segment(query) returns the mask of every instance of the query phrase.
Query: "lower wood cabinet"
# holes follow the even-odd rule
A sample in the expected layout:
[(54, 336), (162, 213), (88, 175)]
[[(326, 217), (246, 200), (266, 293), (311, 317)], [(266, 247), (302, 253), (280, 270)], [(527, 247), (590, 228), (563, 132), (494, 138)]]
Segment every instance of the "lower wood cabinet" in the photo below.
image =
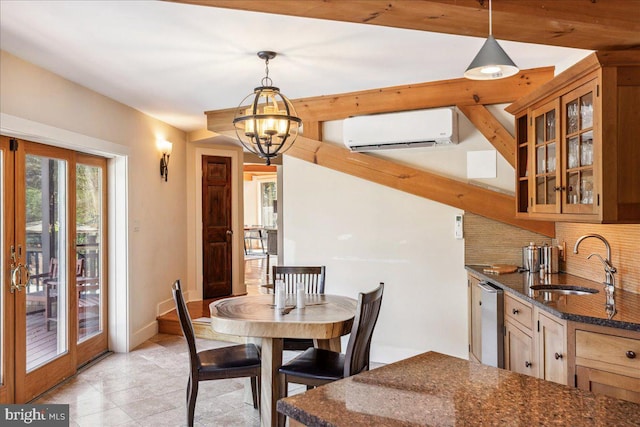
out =
[(515, 322), (505, 319), (505, 334), (504, 351), (505, 369), (515, 372), (532, 376), (537, 377), (537, 363), (534, 362), (534, 353), (533, 340), (531, 335), (521, 329)]
[(592, 325), (570, 322), (569, 331), (570, 357), (572, 361), (571, 368), (576, 386), (582, 389), (634, 402), (640, 404), (640, 332), (629, 331)]
[(536, 308), (537, 314), (537, 346), (538, 374), (539, 378), (565, 385), (568, 384), (567, 352), (566, 321), (559, 319)]
[(535, 307), (530, 303), (507, 293), (505, 297), (505, 368), (512, 371), (533, 376), (565, 385), (568, 384), (567, 355), (566, 322)]

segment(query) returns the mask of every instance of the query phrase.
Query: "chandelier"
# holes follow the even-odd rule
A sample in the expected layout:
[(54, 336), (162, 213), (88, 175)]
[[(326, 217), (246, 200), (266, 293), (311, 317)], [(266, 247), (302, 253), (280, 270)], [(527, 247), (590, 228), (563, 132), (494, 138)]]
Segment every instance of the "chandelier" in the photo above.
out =
[(276, 58), (276, 52), (268, 51), (260, 51), (256, 55), (265, 61), (265, 76), (261, 81), (261, 86), (255, 88), (253, 92), (243, 99), (236, 112), (233, 122), (238, 140), (249, 151), (264, 159), (267, 165), (271, 165), (271, 159), (288, 150), (293, 144), (297, 137), (302, 121), (296, 114), (295, 110), (290, 100), (281, 93), (279, 88), (272, 85), (272, 81), (269, 75), (269, 60)]

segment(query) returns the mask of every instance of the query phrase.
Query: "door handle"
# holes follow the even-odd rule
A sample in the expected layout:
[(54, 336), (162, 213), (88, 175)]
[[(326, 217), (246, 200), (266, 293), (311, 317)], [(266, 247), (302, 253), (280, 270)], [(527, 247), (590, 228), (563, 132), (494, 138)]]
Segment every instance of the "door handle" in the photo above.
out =
[[(28, 269), (20, 263), (15, 267), (12, 263), (11, 270), (11, 281), (10, 292), (14, 293), (15, 290), (20, 291), (25, 288), (28, 283), (30, 279), (30, 273)], [(24, 270), (26, 277), (26, 283), (22, 283), (22, 279), (23, 275), (21, 274), (21, 270)]]
[(226, 231), (227, 236), (228, 235), (232, 235), (233, 233), (233, 231), (229, 229), (229, 230)]

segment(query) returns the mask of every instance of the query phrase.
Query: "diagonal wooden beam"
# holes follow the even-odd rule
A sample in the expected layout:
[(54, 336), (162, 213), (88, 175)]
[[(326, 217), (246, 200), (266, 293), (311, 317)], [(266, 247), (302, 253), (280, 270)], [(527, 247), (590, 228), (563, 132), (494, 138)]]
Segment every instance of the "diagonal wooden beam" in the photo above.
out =
[[(515, 218), (515, 198), (508, 195), (400, 164), (393, 161), (361, 153), (355, 153), (337, 145), (299, 136), (295, 143), (285, 154), (309, 162), (425, 198), (499, 221), (549, 236), (555, 236), (555, 226), (553, 222), (523, 220)], [(224, 132), (223, 134), (230, 136), (234, 133)]]
[[(510, 40), (520, 42), (596, 50), (619, 49), (635, 49), (640, 45), (640, 25), (637, 0), (609, 0), (603, 1), (589, 0), (512, 0), (495, 2), (492, 6), (493, 33), (497, 39)], [(351, 0), (347, 1), (307, 0), (301, 1), (279, 0), (170, 0), (175, 2), (242, 10), (356, 23), (486, 38), (488, 26), (488, 2), (484, 0), (429, 0), (413, 1), (383, 0)]]
[(516, 156), (516, 144), (515, 139), (493, 115), (484, 105), (457, 105), (458, 109), (465, 115), (507, 161), (511, 166), (515, 168)]
[[(475, 81), (464, 78), (390, 87), (370, 90), (292, 100), (297, 113), (305, 122), (319, 122), (344, 119), (350, 116), (394, 112), (458, 105), (486, 105), (504, 103), (511, 103), (552, 79), (554, 74), (554, 67), (543, 67), (534, 69), (523, 70), (515, 76), (501, 80)], [(237, 108), (204, 112), (207, 116), (207, 129), (217, 132), (233, 129), (232, 121)]]

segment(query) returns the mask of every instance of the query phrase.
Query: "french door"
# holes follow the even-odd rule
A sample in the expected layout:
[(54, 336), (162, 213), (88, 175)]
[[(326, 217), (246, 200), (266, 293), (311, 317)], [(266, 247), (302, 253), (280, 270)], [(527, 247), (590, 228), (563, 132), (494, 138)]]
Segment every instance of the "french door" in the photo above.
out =
[(77, 367), (107, 349), (105, 256), (106, 160), (62, 149), (0, 136), (2, 143), (2, 252), (2, 350), (1, 357), (3, 374), (0, 398), (3, 402), (25, 403), (75, 373)]

